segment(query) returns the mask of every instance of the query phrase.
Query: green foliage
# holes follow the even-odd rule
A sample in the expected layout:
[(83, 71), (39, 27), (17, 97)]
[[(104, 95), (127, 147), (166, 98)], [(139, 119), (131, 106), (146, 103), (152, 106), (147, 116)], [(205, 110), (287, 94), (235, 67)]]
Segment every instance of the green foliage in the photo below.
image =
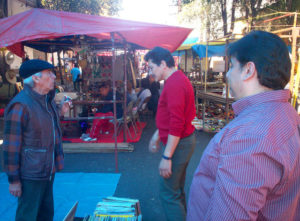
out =
[(220, 4), (212, 4), (205, 0), (195, 0), (183, 6), (181, 11), (178, 16), (179, 22), (186, 25), (188, 24), (192, 26), (199, 34), (201, 41), (205, 41), (207, 38), (211, 40), (219, 37), (222, 33), (222, 25), (220, 22), (222, 18), (221, 13)]
[[(181, 11), (179, 14), (179, 22), (185, 25), (190, 25), (199, 31), (199, 36), (202, 40), (206, 39), (204, 33), (208, 33), (210, 39), (220, 38), (229, 32), (230, 33), (234, 28), (235, 20), (244, 20), (248, 23), (249, 27), (248, 31), (252, 29), (258, 29), (270, 31), (285, 27), (293, 24), (293, 17), (288, 17), (264, 23), (263, 20), (282, 15), (283, 14), (273, 14), (277, 12), (291, 12), (300, 11), (300, 0), (226, 0), (182, 0), (176, 2), (181, 2)], [(227, 25), (227, 30), (223, 29), (224, 24)], [(273, 13), (269, 17), (264, 15)], [(300, 21), (300, 16), (298, 16), (298, 25)], [(227, 9), (226, 13), (224, 13), (224, 9)], [(223, 18), (222, 15), (222, 7), (223, 9)]]
[(180, 2), (184, 5), (188, 4), (195, 1), (196, 0), (183, 0)]
[(266, 9), (268, 9), (278, 11), (296, 12), (299, 12), (300, 10), (300, 1), (298, 0), (277, 0), (272, 4), (266, 7)]
[(117, 14), (120, 8), (120, 1), (123, 1), (121, 0), (39, 0), (38, 5), (42, 8), (53, 10), (65, 11), (82, 13), (86, 14), (101, 15), (109, 16)]
[[(268, 31), (272, 31), (284, 28), (291, 27), (294, 23), (294, 16), (283, 17), (283, 18), (273, 20), (269, 22), (263, 22), (264, 20), (276, 17), (277, 16), (282, 16), (283, 14), (279, 12), (299, 12), (300, 10), (300, 1), (292, 0), (278, 0), (276, 1), (272, 0), (274, 1), (269, 1), (269, 4), (265, 5), (264, 5), (262, 9), (258, 11), (258, 16), (252, 20), (254, 20), (254, 29), (256, 29)], [(297, 23), (299, 26), (300, 20), (299, 16), (298, 15)]]

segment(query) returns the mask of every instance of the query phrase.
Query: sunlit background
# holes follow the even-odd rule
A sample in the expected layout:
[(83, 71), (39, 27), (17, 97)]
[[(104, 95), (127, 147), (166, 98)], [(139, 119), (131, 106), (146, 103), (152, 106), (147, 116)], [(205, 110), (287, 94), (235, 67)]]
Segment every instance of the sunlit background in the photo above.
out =
[(119, 13), (119, 17), (125, 19), (154, 23), (164, 24), (171, 25), (178, 25), (177, 21), (176, 14), (178, 7), (173, 5), (172, 0), (150, 0), (152, 1), (146, 0), (123, 0), (122, 9)]

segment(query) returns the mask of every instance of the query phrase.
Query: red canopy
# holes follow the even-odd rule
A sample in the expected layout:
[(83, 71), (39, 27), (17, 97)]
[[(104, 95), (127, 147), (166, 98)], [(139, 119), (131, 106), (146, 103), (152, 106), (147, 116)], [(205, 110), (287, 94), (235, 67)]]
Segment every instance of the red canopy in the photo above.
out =
[(0, 19), (0, 47), (17, 48), (16, 46), (22, 42), (26, 42), (38, 39), (51, 39), (64, 36), (77, 35), (87, 35), (101, 40), (110, 38), (110, 33), (114, 32), (120, 34), (125, 38), (127, 42), (133, 43), (148, 49), (158, 46), (164, 47), (172, 52), (176, 50), (181, 44), (192, 30), (193, 29), (171, 26), (139, 22), (125, 20), (114, 18), (59, 11), (55, 11), (42, 9), (32, 9), (22, 13), (2, 19)]

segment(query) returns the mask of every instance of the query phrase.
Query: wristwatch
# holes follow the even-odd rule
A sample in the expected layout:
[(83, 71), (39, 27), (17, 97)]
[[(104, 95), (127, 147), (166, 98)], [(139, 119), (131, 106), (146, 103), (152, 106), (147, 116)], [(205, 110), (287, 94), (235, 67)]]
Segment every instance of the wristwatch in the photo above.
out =
[(167, 160), (171, 160), (172, 158), (173, 157), (168, 157), (163, 154), (162, 157), (163, 159)]

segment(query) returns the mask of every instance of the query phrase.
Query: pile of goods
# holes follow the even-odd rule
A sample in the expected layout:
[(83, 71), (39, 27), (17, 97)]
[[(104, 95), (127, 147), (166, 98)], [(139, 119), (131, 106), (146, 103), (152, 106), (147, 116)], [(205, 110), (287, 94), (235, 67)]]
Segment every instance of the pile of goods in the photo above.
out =
[(89, 221), (141, 221), (142, 219), (141, 211), (140, 206), (139, 200), (126, 198), (111, 197), (107, 197), (107, 198), (102, 199), (102, 201), (98, 203), (95, 210), (93, 216), (89, 217)]
[[(199, 112), (198, 113), (198, 117), (194, 117), (196, 118), (192, 121), (192, 123), (195, 127), (198, 130), (202, 130), (206, 132), (219, 132), (226, 124), (226, 115), (225, 106), (221, 104), (219, 104), (209, 103), (209, 104), (205, 109), (204, 127), (203, 129), (202, 109), (202, 105), (200, 104)], [(231, 120), (234, 118), (234, 114), (232, 110), (230, 109), (228, 113), (229, 118), (227, 119)]]

